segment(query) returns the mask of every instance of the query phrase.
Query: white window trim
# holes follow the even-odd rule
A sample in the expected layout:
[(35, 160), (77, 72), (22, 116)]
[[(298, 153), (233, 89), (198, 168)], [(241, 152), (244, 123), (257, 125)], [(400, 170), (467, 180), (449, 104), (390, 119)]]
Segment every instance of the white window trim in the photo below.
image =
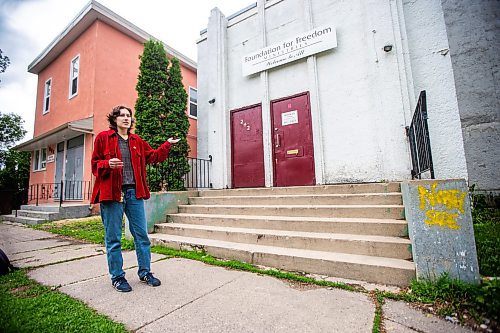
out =
[[(42, 114), (44, 115), (50, 112), (51, 97), (52, 85), (52, 77), (51, 77), (45, 81), (44, 86), (44, 96), (42, 104)], [(50, 83), (50, 92), (48, 96), (47, 96), (47, 88), (46, 90), (47, 84), (49, 81)], [(46, 101), (47, 97), (49, 98), (49, 103), (47, 110), (45, 110)]]
[[(70, 62), (69, 84), (68, 97), (69, 95), (68, 99), (70, 99), (78, 95), (79, 88), (79, 84), (80, 62), (80, 54), (79, 54), (73, 58)], [(73, 63), (77, 58), (78, 60), (78, 71), (76, 76), (75, 77), (71, 76), (73, 75)], [(75, 78), (77, 79), (77, 84), (76, 93), (74, 94), (72, 94), (72, 83)]]
[[(44, 171), (46, 170), (47, 160), (47, 149), (46, 147), (34, 151), (33, 154), (33, 172)], [(39, 152), (39, 163), (38, 165), (34, 164), (36, 163), (35, 155), (36, 157), (36, 152)], [(45, 161), (42, 160), (42, 150), (45, 150)], [(42, 164), (45, 163), (45, 167), (42, 167)]]
[[(188, 88), (188, 117), (193, 119), (197, 119), (197, 116), (194, 116), (190, 114), (190, 110), (191, 110), (190, 106), (192, 102), (191, 101), (190, 97), (191, 93), (191, 89), (195, 90), (197, 93), (197, 88), (190, 86)], [(196, 103), (192, 103), (195, 104), (196, 106), (198, 105), (197, 101)], [(197, 97), (196, 101), (198, 99)]]

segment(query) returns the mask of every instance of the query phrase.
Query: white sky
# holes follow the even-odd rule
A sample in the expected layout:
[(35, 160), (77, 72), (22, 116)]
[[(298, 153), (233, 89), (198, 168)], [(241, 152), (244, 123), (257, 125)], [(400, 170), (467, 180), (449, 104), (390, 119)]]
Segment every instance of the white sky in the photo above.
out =
[[(27, 72), (27, 67), (57, 35), (61, 33), (76, 15), (85, 7), (89, 0), (0, 0), (0, 47), (3, 56), (9, 56), (11, 63), (4, 74), (0, 74), (0, 113), (16, 113), (22, 116), (25, 121), (24, 127), (28, 132), (22, 142), (33, 137), (34, 118), (36, 102), (36, 96), (37, 76)], [(178, 1), (154, 0), (97, 0), (102, 4), (132, 23), (197, 62), (197, 52), (196, 41), (199, 37), (199, 32), (207, 27), (210, 10), (217, 6), (227, 17), (255, 2), (255, 0), (182, 0)]]

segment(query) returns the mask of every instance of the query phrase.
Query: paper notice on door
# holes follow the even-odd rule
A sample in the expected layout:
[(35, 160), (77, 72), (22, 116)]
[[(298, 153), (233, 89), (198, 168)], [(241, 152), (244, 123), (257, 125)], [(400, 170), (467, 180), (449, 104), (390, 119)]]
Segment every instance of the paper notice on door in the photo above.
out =
[(282, 126), (285, 126), (298, 123), (298, 112), (297, 110), (293, 110), (293, 111), (286, 112), (281, 115), (282, 119)]

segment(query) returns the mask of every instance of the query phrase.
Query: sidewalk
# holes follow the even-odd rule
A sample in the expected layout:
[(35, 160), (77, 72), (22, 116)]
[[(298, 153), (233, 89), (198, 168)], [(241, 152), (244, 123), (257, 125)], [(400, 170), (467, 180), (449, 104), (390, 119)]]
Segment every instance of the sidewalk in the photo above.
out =
[[(127, 278), (133, 289), (132, 293), (119, 293), (112, 288), (107, 272), (106, 257), (102, 246), (69, 241), (53, 234), (10, 223), (0, 223), (0, 246), (7, 254), (16, 267), (33, 267), (28, 276), (42, 284), (58, 287), (60, 291), (82, 301), (92, 308), (118, 322), (124, 323), (128, 329), (137, 332), (331, 332), (372, 332), (375, 305), (365, 294), (312, 286), (305, 286), (265, 276), (206, 265), (200, 262), (176, 258), (167, 259), (164, 255), (152, 254), (152, 270), (162, 281), (162, 285), (154, 289), (139, 282), (136, 272), (135, 252), (124, 252), (124, 267), (127, 273)], [(386, 332), (472, 332), (464, 328), (413, 309), (402, 302), (387, 301), (383, 309)]]

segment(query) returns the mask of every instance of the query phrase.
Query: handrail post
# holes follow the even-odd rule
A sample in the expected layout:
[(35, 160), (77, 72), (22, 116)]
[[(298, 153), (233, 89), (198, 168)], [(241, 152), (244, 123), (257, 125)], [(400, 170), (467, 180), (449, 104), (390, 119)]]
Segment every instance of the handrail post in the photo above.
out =
[(37, 186), (36, 194), (37, 192), (36, 197), (36, 206), (38, 206), (38, 201), (39, 197), (38, 199), (39, 195), (39, 184), (36, 184)]
[(60, 203), (60, 207), (62, 206), (63, 198), (63, 182), (61, 179), (60, 194), (60, 199), (59, 197)]

